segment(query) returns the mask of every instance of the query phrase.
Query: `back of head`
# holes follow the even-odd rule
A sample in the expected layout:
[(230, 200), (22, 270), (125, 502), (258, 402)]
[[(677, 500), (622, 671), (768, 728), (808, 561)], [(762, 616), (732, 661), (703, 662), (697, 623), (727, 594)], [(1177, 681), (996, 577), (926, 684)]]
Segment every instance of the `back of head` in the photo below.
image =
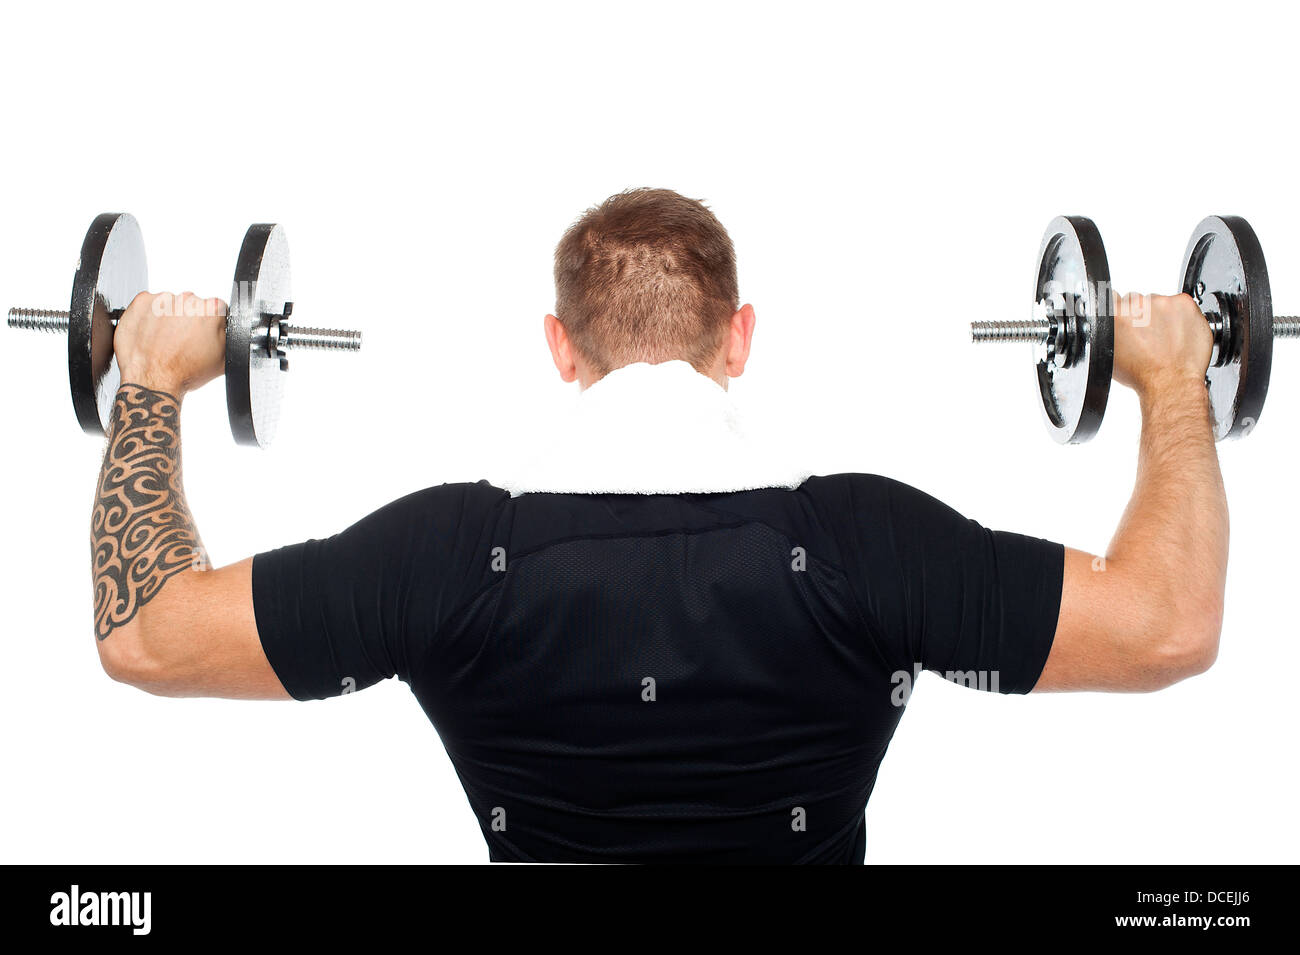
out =
[(599, 376), (633, 362), (657, 363), (674, 359), (686, 360), (702, 372), (715, 360), (725, 340), (731, 318), (739, 307), (734, 247), (724, 227), (702, 203), (667, 189), (628, 189), (587, 210), (565, 233), (555, 252), (556, 314), (575, 348)]

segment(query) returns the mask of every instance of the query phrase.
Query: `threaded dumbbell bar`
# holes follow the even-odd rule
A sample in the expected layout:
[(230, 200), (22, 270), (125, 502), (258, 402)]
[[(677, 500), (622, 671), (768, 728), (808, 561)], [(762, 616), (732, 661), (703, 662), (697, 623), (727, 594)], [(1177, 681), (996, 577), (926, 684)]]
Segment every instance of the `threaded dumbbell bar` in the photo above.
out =
[[(1004, 321), (976, 321), (970, 323), (972, 340), (976, 343), (1013, 343), (1046, 344), (1054, 324), (1047, 320), (1029, 320), (1024, 322)], [(1273, 321), (1273, 338), (1300, 338), (1300, 316), (1274, 316)]]
[(355, 351), (360, 350), (362, 342), (361, 331), (287, 325), (282, 325), (280, 330), (279, 347), (283, 348), (313, 350), (332, 350)]
[(66, 310), (54, 310), (13, 307), (8, 310), (7, 325), (12, 328), (35, 331), (56, 333), (68, 331), (71, 313)]
[(971, 323), (972, 341), (978, 343), (1008, 343), (1013, 342), (1046, 344), (1052, 328), (1052, 323), (1046, 320), (1031, 320), (1022, 322), (1004, 321), (977, 321)]
[(1300, 338), (1300, 316), (1275, 316), (1273, 320), (1273, 328), (1274, 338)]
[[(333, 350), (356, 351), (361, 348), (362, 336), (360, 331), (326, 328), (297, 326), (281, 323), (278, 338), (278, 347), (283, 348), (313, 350)], [(59, 333), (68, 331), (71, 314), (69, 310), (60, 310), (13, 307), (8, 310), (7, 325), (12, 328), (42, 332)], [(111, 323), (116, 326), (119, 316), (111, 316)]]

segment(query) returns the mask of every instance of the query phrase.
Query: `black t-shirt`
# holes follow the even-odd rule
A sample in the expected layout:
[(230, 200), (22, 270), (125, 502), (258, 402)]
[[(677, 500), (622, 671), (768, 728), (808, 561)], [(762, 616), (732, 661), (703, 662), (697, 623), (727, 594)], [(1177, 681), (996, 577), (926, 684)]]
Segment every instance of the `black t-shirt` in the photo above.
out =
[(799, 489), (668, 495), (526, 494), (515, 498), (487, 483), (441, 485), (399, 499), (336, 535), (256, 555), (252, 579), (256, 621), (265, 653), (286, 690), (299, 700), (326, 698), (395, 676), (408, 683), (445, 744), (495, 861), (862, 862), (865, 849), (864, 808), (914, 678), (924, 668), (983, 689), (1024, 694), (1034, 687), (1053, 642), (1062, 588), (1063, 548), (1047, 541), (986, 529), (912, 487), (879, 476), (842, 474), (808, 479)]

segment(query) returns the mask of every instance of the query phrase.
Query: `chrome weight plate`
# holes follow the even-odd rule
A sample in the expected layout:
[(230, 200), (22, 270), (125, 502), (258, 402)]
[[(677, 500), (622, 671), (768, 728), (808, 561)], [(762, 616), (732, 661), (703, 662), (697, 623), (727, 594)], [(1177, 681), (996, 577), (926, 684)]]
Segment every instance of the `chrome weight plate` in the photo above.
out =
[(274, 439), (282, 398), (284, 374), (276, 347), (280, 322), (291, 308), (289, 248), (283, 227), (273, 224), (255, 224), (248, 229), (238, 256), (227, 320), (225, 373), (228, 411), (232, 434), (238, 444), (265, 447)]
[(74, 277), (68, 328), (68, 364), (71, 395), (78, 422), (86, 433), (102, 436), (107, 433), (114, 400), (120, 384), (120, 375), (113, 351), (114, 321), (138, 294), (148, 288), (147, 264), (141, 231), (135, 219), (128, 214), (107, 213), (96, 216), (85, 236)]
[(1055, 334), (1035, 365), (1045, 423), (1058, 443), (1082, 443), (1095, 435), (1104, 417), (1112, 375), (1114, 352), (1113, 298), (1107, 257), (1098, 229), (1090, 219), (1080, 216), (1061, 216), (1051, 221), (1041, 243), (1035, 287), (1035, 302), (1046, 309)]
[(1225, 320), (1225, 331), (1220, 346), (1225, 360), (1210, 366), (1206, 376), (1217, 439), (1236, 438), (1249, 433), (1258, 421), (1268, 391), (1273, 347), (1273, 323), (1271, 291), (1262, 249), (1253, 229), (1244, 219), (1234, 216), (1209, 216), (1195, 228), (1183, 259), (1181, 290), (1196, 299), (1202, 310)]

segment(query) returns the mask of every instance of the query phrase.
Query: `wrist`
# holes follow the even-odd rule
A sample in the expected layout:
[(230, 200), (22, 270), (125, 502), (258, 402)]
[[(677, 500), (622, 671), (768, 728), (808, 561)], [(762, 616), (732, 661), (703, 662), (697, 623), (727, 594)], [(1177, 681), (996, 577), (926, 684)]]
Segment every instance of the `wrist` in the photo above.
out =
[(1207, 394), (1205, 372), (1188, 369), (1168, 369), (1151, 375), (1141, 381), (1136, 389), (1140, 399), (1144, 402), (1150, 399), (1159, 399), (1167, 397), (1186, 398), (1195, 394)]
[(1193, 372), (1175, 372), (1171, 371), (1151, 378), (1137, 389), (1140, 405), (1144, 416), (1165, 409), (1187, 408), (1208, 409), (1209, 395), (1204, 375)]
[(186, 390), (182, 381), (173, 376), (147, 369), (136, 369), (128, 367), (120, 369), (120, 386), (131, 385), (149, 390), (168, 394), (179, 402), (183, 397)]

